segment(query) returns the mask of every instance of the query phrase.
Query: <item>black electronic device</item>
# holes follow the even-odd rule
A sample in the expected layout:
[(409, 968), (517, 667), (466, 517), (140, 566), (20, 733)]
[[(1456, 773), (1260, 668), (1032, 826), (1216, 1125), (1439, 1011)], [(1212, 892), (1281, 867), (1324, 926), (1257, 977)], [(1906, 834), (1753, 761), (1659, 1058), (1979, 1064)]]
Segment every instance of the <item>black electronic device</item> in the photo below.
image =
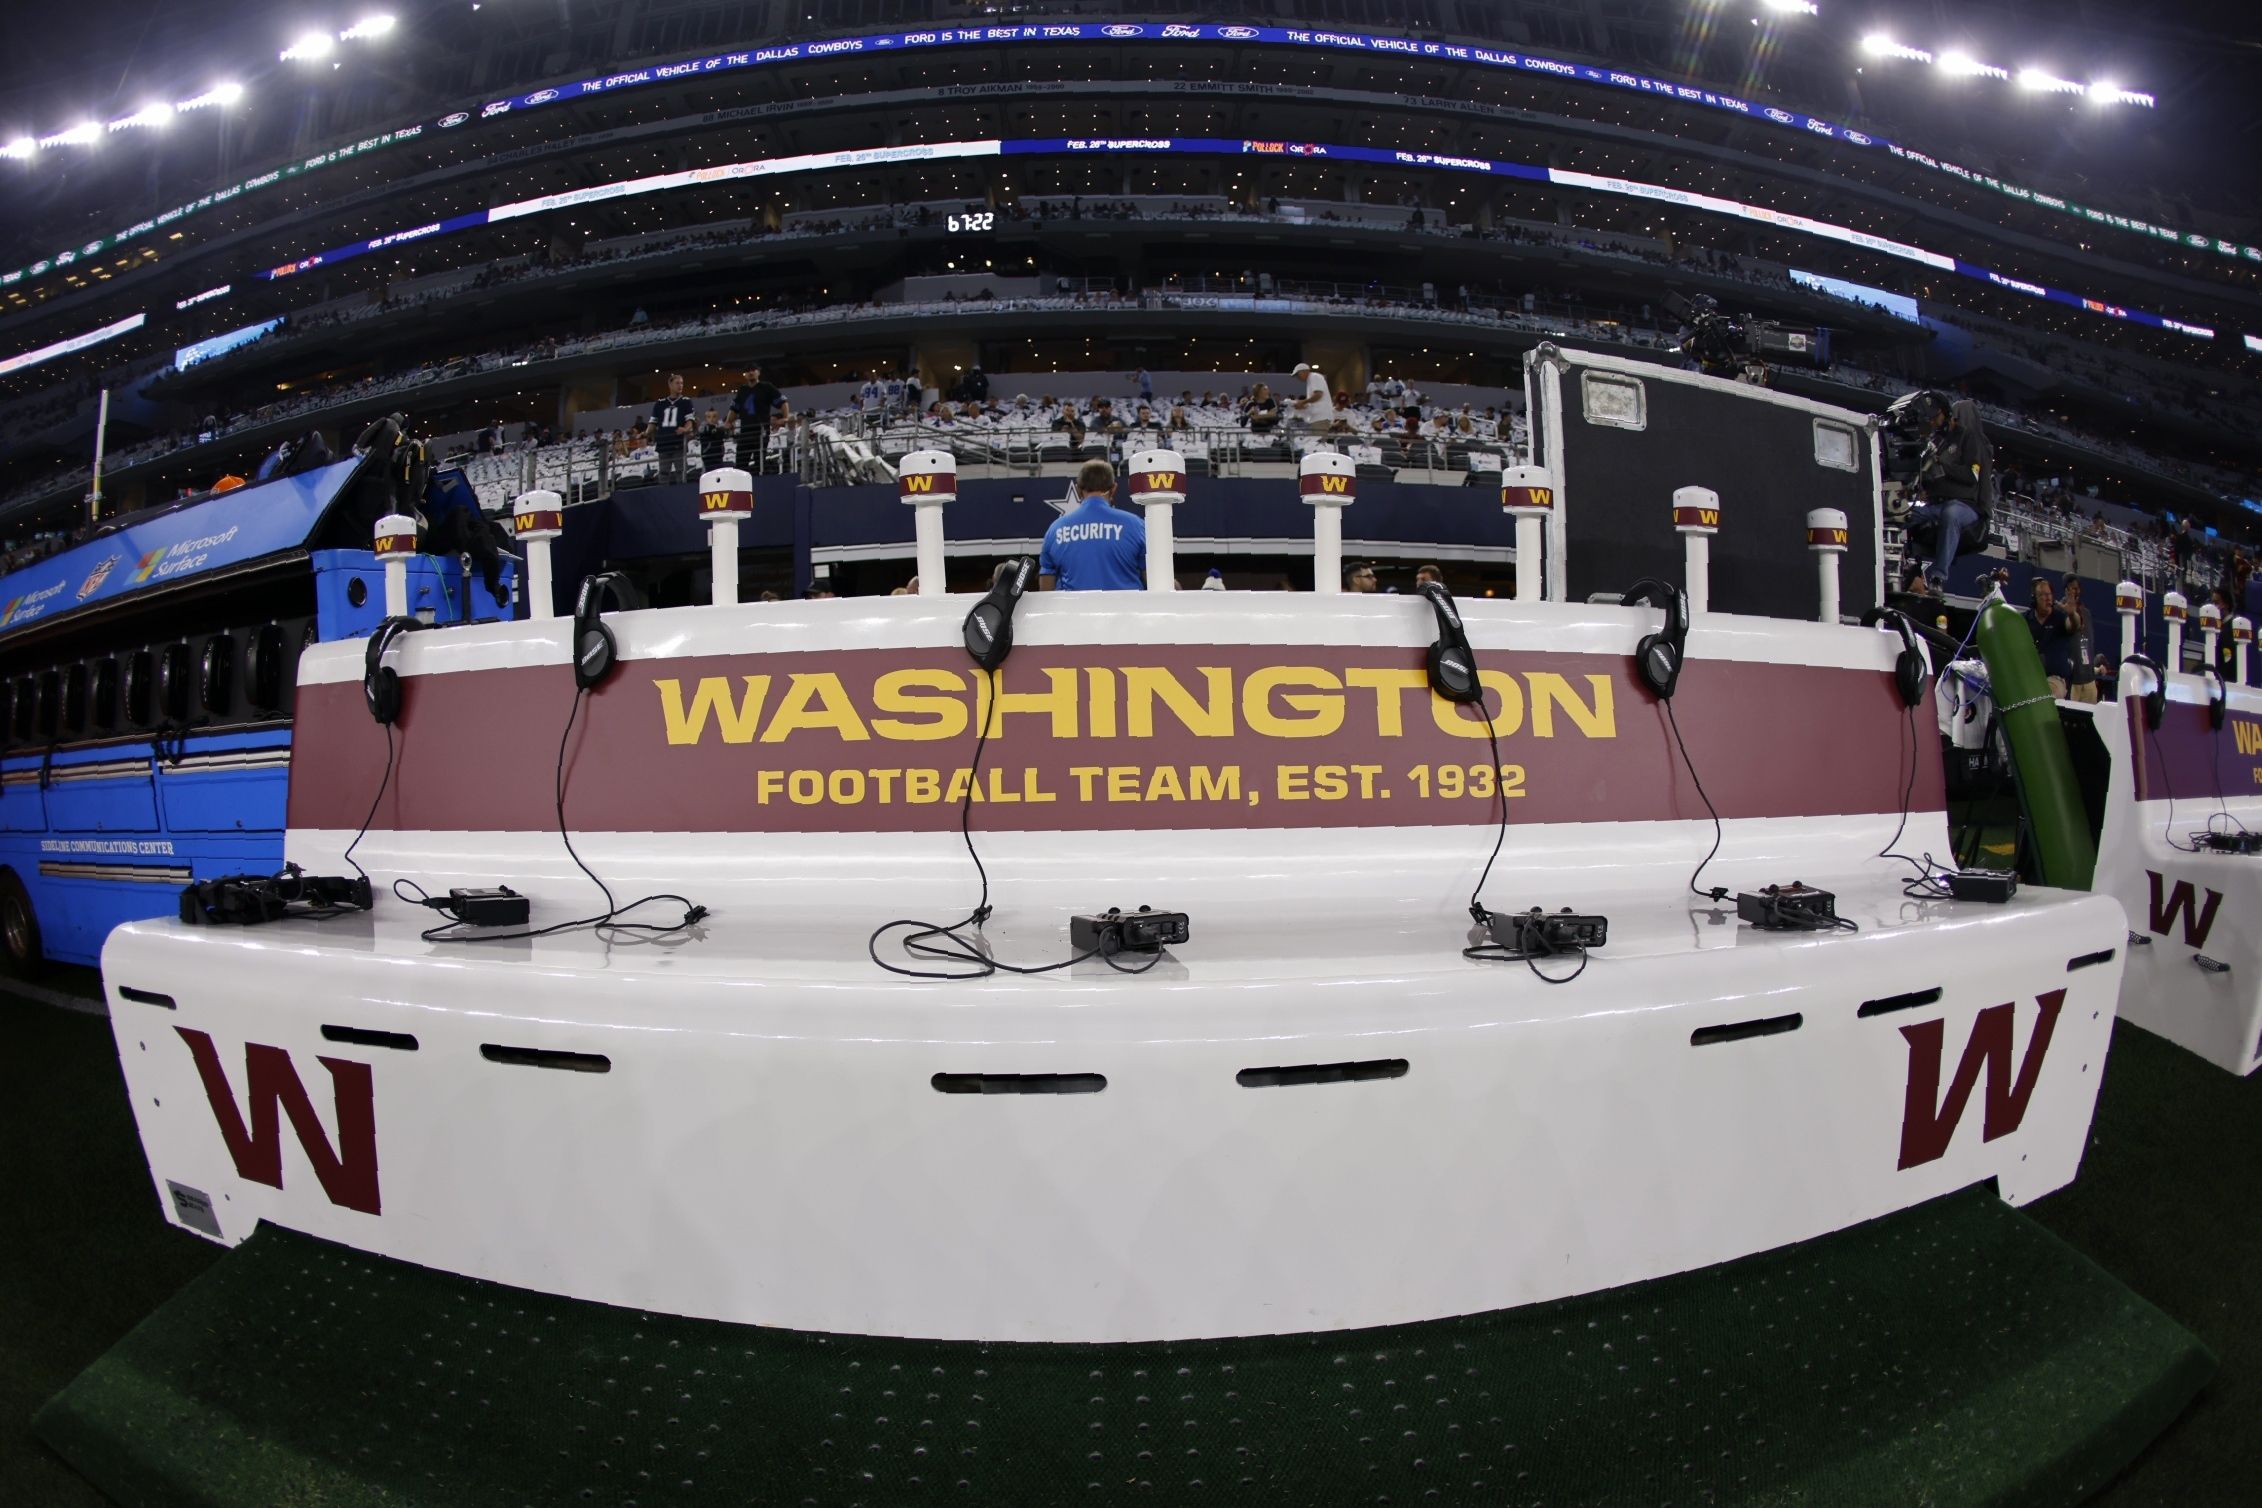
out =
[(190, 883), (179, 894), (181, 921), (191, 925), (253, 925), (288, 919), (325, 920), (352, 912), (371, 910), (373, 901), (371, 885), (366, 876), (309, 876), (296, 864), (289, 864), (273, 875), (239, 874)]
[(2001, 904), (2009, 901), (2017, 892), (2018, 878), (2015, 872), (1992, 870), (1969, 870), (1946, 874), (1944, 878), (1950, 896), (1957, 900)]
[(2221, 675), (2211, 666), (2202, 666), (2200, 673), (2206, 680), (2209, 690), (2207, 707), (2210, 729), (2220, 731), (2227, 721), (2227, 687)]
[(1559, 953), (1581, 951), (1606, 946), (1608, 939), (1608, 919), (1602, 915), (1575, 914), (1567, 907), (1553, 914), (1534, 906), (1527, 911), (1488, 913), (1483, 921), (1493, 941), (1507, 957), (1544, 957)]
[(1631, 606), (1646, 604), (1663, 609), (1666, 619), (1660, 631), (1645, 635), (1637, 644), (1635, 652), (1636, 669), (1643, 682), (1660, 699), (1671, 700), (1685, 659), (1690, 616), (1685, 594), (1671, 584), (1653, 577), (1637, 581), (1623, 596), (1620, 605)]
[(1690, 297), (1672, 293), (1665, 298), (1666, 309), (1683, 322), (1677, 348), (1706, 374), (1721, 377), (1736, 377), (1746, 362), (1774, 362), (1826, 370), (1830, 363), (1829, 330), (1816, 327), (1788, 327), (1747, 314), (1734, 315), (1723, 312), (1714, 298), (1701, 294)]
[(573, 622), (574, 678), (579, 690), (594, 691), (610, 676), (618, 661), (618, 643), (611, 629), (601, 619), (607, 605), (626, 612), (639, 604), (636, 592), (622, 573), (609, 570), (584, 577), (577, 594)]
[(1002, 564), (987, 595), (968, 612), (962, 624), (964, 647), (978, 666), (985, 670), (994, 670), (1005, 661), (1013, 645), (1012, 617), (1026, 589), (1035, 564), (1029, 557), (1017, 557)]
[(443, 909), (458, 922), (466, 925), (487, 927), (526, 926), (530, 918), (530, 903), (526, 897), (505, 886), (489, 889), (450, 889)]
[(1466, 631), (1450, 591), (1441, 582), (1429, 581), (1420, 585), (1419, 592), (1430, 604), (1437, 620), (1438, 636), (1427, 653), (1427, 673), (1432, 689), (1447, 700), (1464, 704), (1482, 702), (1483, 688)]
[(1787, 885), (1771, 885), (1756, 893), (1741, 893), (1736, 896), (1738, 917), (1762, 930), (1781, 931), (1813, 931), (1843, 929), (1848, 925), (1836, 915), (1834, 893), (1798, 882)]
[(1167, 946), (1185, 944), (1190, 937), (1189, 916), (1183, 912), (1159, 911), (1144, 905), (1129, 913), (1113, 907), (1104, 913), (1072, 916), (1070, 922), (1071, 949), (1078, 955), (1153, 952)]
[(1903, 645), (1894, 665), (1894, 681), (1905, 706), (1914, 707), (1920, 704), (1929, 670), (1919, 645), (1917, 631), (1906, 614), (1891, 608), (1872, 608), (1861, 616), (1865, 626), (1889, 625), (1899, 636)]
[(190, 713), (192, 658), (188, 645), (183, 641), (161, 647), (157, 653), (156, 676), (156, 697), (158, 714), (161, 720), (175, 724), (186, 724)]
[(2234, 832), (2211, 830), (2200, 836), (2200, 840), (2206, 850), (2211, 852), (2242, 855), (2262, 855), (2262, 833), (2241, 830)]
[(225, 717), (232, 705), (235, 662), (234, 639), (227, 633), (215, 633), (206, 640), (201, 653), (198, 680), (198, 700), (204, 712), (214, 717)]
[(400, 638), (424, 626), (412, 617), (387, 617), (372, 633), (365, 649), (364, 702), (374, 720), (381, 725), (392, 725), (399, 718), (403, 697), (402, 683), (397, 671), (383, 663), (384, 656)]
[(283, 709), (286, 642), (284, 631), (278, 624), (271, 622), (252, 631), (246, 655), (246, 687), (254, 712), (276, 713)]

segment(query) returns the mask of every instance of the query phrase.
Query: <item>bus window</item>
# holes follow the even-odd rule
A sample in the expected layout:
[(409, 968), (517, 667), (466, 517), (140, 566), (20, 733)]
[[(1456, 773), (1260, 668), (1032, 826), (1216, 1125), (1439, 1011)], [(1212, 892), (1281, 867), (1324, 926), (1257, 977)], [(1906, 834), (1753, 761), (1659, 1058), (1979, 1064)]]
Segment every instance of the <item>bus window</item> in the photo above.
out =
[(41, 740), (51, 742), (57, 737), (61, 722), (61, 677), (59, 671), (51, 669), (39, 674), (37, 700), (37, 733)]

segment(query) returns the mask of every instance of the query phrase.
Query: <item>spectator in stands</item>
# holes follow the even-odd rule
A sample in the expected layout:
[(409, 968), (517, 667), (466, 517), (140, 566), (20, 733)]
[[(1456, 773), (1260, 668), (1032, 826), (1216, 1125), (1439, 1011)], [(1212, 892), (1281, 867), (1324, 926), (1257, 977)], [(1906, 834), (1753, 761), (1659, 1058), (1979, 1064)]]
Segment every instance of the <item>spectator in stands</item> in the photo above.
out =
[(2169, 545), (2176, 579), (2180, 588), (2188, 592), (2196, 589), (2193, 582), (2192, 566), (2198, 552), (2198, 542), (2191, 529), (2190, 515), (2186, 514), (2178, 519), (2174, 533), (2170, 536)]
[(685, 394), (683, 376), (673, 373), (669, 378), (667, 395), (655, 402), (651, 415), (652, 441), (658, 452), (659, 468), (658, 481), (663, 484), (680, 483), (684, 480), (686, 443), (696, 428), (694, 404)]
[(1137, 590), (1145, 585), (1146, 538), (1143, 519), (1112, 504), (1117, 479), (1113, 467), (1102, 459), (1085, 462), (1077, 477), (1078, 506), (1053, 522), (1045, 536), (1039, 560), (1039, 586), (1042, 591)]
[[(1065, 434), (1067, 442), (1072, 449), (1081, 449), (1085, 438), (1085, 426), (1077, 414), (1073, 402), (1061, 406), (1059, 413), (1052, 421), (1050, 427), (1054, 432)], [(1051, 403), (1048, 397), (1047, 406)]]
[(1089, 424), (1090, 429), (1099, 433), (1112, 436), (1124, 433), (1127, 427), (1120, 415), (1115, 412), (1110, 398), (1103, 396), (1095, 401)]
[[(767, 452), (770, 432), (782, 399), (779, 389), (764, 379), (761, 367), (747, 368), (732, 401), (737, 437), (736, 466), (754, 473), (760, 473)], [(871, 395), (876, 405), (878, 394), (878, 384), (867, 382), (862, 393)]]
[(2054, 589), (2046, 576), (2037, 575), (2031, 583), (2031, 607), (2024, 615), (2041, 656), (2052, 696), (2061, 700), (2068, 699), (2072, 673), (2072, 659), (2079, 637), (2079, 623), (2075, 616), (2056, 600)]
[(1334, 404), (1329, 384), (1325, 376), (1307, 364), (1299, 363), (1294, 369), (1294, 375), (1304, 383), (1305, 395), (1293, 401), (1298, 416), (1308, 428), (1325, 428), (1336, 417)]
[(1269, 432), (1279, 425), (1281, 415), (1280, 403), (1272, 395), (1268, 385), (1259, 382), (1242, 405), (1243, 419), (1248, 428), (1260, 434)]
[(2099, 666), (2091, 617), (2083, 599), (2081, 577), (2067, 573), (2061, 584), (2063, 610), (2072, 617), (2076, 625), (2075, 638), (2069, 654), (2070, 669), (2068, 699), (2078, 703), (2096, 703), (2099, 699)]

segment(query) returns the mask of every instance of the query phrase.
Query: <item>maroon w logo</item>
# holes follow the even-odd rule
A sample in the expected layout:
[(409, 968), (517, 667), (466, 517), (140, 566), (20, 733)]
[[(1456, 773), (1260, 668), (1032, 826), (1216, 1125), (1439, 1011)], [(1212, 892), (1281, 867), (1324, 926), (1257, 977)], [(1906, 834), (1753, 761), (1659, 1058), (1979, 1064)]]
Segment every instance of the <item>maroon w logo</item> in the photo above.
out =
[(1926, 1021), (1901, 1028), (1909, 1047), (1909, 1066), (1899, 1164), (1902, 1171), (1944, 1156), (1983, 1069), (1986, 1079), (1982, 1141), (1992, 1141), (2018, 1130), (2034, 1090), (2066, 993), (2062, 988), (2039, 995), (2040, 1016), (2014, 1082), (2012, 1073), (2014, 1006), (2009, 1002), (1980, 1010), (1944, 1100), (1939, 1091), (1944, 1052), (1945, 1020)]
[(2166, 883), (2161, 873), (2147, 871), (2150, 888), (2149, 930), (2163, 937), (2171, 936), (2180, 912), (2182, 933), (2186, 945), (2196, 949), (2205, 945), (2223, 895), (2209, 888), (2204, 906), (2197, 902), (2195, 889), (2191, 882), (2180, 880), (2162, 896)]
[(365, 1063), (326, 1057), (316, 1059), (330, 1074), (339, 1142), (334, 1149), (287, 1051), (270, 1045), (245, 1045), (245, 1097), (250, 1119), (248, 1131), (210, 1036), (198, 1030), (175, 1027), (190, 1050), (222, 1136), (238, 1174), (247, 1180), (282, 1189), (281, 1117), (286, 1114), (326, 1196), (337, 1205), (376, 1216), (380, 1210), (371, 1067)]

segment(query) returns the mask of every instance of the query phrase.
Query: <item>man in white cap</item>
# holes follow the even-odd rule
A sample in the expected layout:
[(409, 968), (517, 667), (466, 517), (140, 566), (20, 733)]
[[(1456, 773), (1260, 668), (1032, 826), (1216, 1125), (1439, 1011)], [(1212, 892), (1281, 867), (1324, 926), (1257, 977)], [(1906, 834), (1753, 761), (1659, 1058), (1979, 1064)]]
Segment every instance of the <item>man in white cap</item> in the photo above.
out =
[(1324, 375), (1305, 363), (1299, 363), (1292, 374), (1303, 382), (1306, 396), (1295, 401), (1296, 414), (1307, 427), (1323, 428), (1335, 419), (1335, 411), (1328, 382)]

